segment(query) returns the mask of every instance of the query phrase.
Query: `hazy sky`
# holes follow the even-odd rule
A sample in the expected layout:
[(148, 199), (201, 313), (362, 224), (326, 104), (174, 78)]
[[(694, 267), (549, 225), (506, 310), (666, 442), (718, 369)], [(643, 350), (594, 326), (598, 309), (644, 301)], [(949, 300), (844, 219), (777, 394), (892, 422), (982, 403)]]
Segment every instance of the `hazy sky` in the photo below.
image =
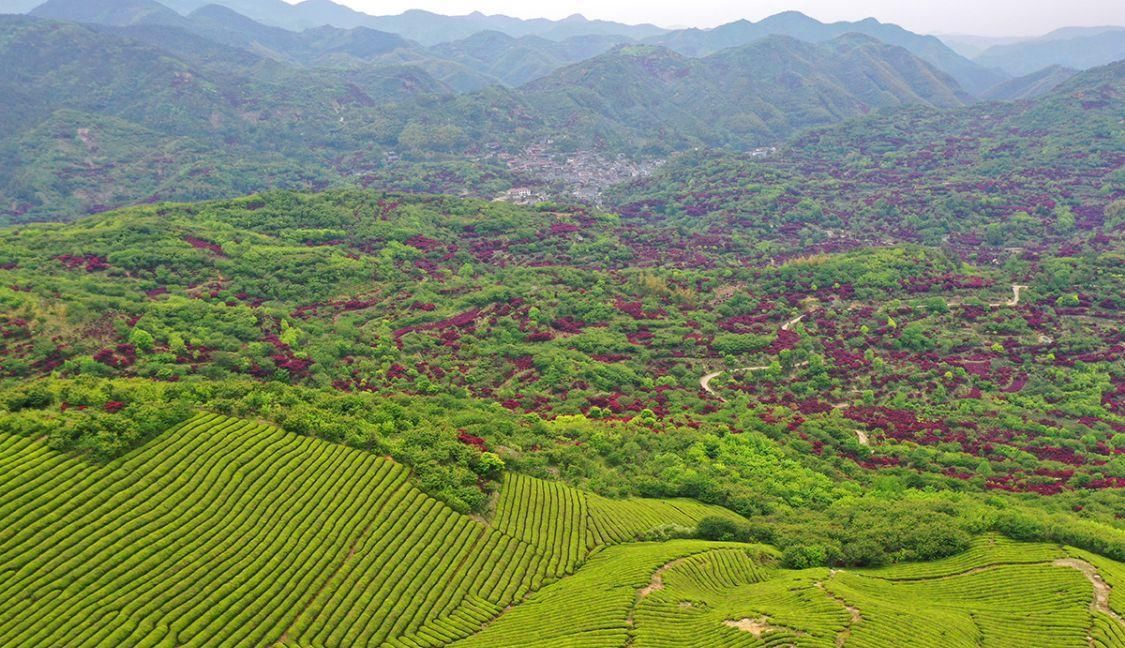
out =
[(664, 26), (693, 26), (708, 27), (743, 18), (755, 20), (789, 9), (801, 11), (822, 21), (853, 20), (869, 17), (901, 25), (913, 31), (927, 33), (966, 33), (982, 35), (1036, 35), (1064, 26), (1099, 26), (1108, 24), (1125, 25), (1125, 0), (731, 0), (696, 0), (671, 2), (656, 0), (334, 0), (373, 15), (396, 14), (413, 7), (448, 14), (463, 14), (478, 10), (488, 13), (501, 13), (523, 18), (544, 17), (557, 19), (579, 12), (590, 18), (600, 18), (632, 23), (649, 22)]

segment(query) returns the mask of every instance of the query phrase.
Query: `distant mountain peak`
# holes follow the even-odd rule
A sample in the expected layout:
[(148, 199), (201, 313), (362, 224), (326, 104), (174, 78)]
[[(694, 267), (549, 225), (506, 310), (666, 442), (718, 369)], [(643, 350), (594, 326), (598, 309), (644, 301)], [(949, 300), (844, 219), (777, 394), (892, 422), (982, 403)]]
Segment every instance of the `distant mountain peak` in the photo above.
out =
[(799, 11), (793, 10), (788, 10), (768, 17), (759, 22), (762, 24), (777, 23), (790, 24), (821, 24), (819, 21)]
[(153, 0), (48, 0), (31, 11), (30, 15), (43, 18), (83, 23), (93, 23), (117, 26), (128, 26), (136, 24), (152, 24), (179, 25), (184, 22), (184, 18), (168, 7)]
[(706, 30), (689, 29), (671, 32), (646, 39), (648, 43), (664, 45), (682, 54), (693, 57), (702, 57), (730, 48), (739, 47), (774, 34), (786, 35), (808, 43), (824, 43), (850, 32), (859, 32), (888, 44), (901, 47), (953, 77), (966, 89), (978, 95), (1007, 77), (1004, 73), (981, 66), (955, 52), (936, 38), (913, 33), (896, 25), (880, 22), (873, 18), (852, 22), (823, 23), (798, 11), (786, 11), (766, 18), (756, 23), (740, 20)]

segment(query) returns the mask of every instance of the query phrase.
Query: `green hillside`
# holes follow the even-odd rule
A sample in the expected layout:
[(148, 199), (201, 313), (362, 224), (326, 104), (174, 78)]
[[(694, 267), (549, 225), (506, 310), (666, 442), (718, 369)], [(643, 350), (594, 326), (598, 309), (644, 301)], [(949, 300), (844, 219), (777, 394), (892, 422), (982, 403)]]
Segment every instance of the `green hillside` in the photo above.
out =
[(6, 528), (0, 536), (1, 599), (0, 642), (6, 645), (266, 645), (279, 642), (301, 645), (438, 645), (473, 633), (513, 601), (580, 568), (592, 550), (664, 524), (693, 525), (707, 515), (737, 516), (692, 502), (635, 500), (613, 503), (614, 524), (592, 510), (609, 505), (562, 486), (514, 476), (504, 486), (492, 524), (461, 515), (411, 486), (408, 469), (380, 457), (253, 422), (200, 414), (131, 454), (98, 467), (49, 451), (40, 441), (0, 435), (0, 461), (4, 465), (0, 501)]
[[(491, 521), (462, 516), (413, 487), (408, 469), (384, 458), (245, 420), (201, 413), (116, 461), (94, 466), (48, 449), (38, 440), (0, 434), (0, 508), (6, 523), (0, 535), (0, 642), (5, 645), (132, 646), (196, 645), (385, 646), (679, 646), (844, 645), (977, 645), (984, 636), (990, 645), (1082, 646), (1087, 633), (1101, 646), (1123, 646), (1119, 601), (1094, 599), (1093, 581), (1121, 584), (1122, 564), (1056, 547), (982, 538), (969, 553), (942, 562), (857, 572), (779, 570), (774, 550), (762, 546), (680, 540), (661, 543), (632, 542), (660, 524), (696, 525), (706, 516), (737, 517), (718, 509), (686, 501), (630, 500), (613, 502), (551, 483), (511, 474), (504, 483)], [(1021, 621), (1030, 613), (1040, 620), (1033, 626)]]
[[(106, 17), (110, 25), (81, 25), (20, 16), (0, 16), (0, 89), (9, 99), (0, 132), (0, 217), (10, 221), (51, 220), (136, 203), (236, 196), (261, 188), (319, 189), (331, 185), (378, 185), (384, 188), (414, 189), (430, 164), (447, 164), (424, 189), (490, 197), (521, 182), (546, 182), (502, 165), (498, 154), (522, 155), (529, 147), (551, 140), (553, 153), (579, 150), (606, 155), (661, 155), (705, 144), (739, 150), (777, 143), (805, 127), (827, 125), (883, 108), (907, 105), (956, 106), (971, 100), (951, 78), (902, 49), (854, 34), (818, 46), (779, 36), (696, 60), (654, 46), (625, 46), (585, 61), (615, 44), (612, 38), (579, 38), (557, 42), (487, 33), (426, 51), (391, 34), (365, 29), (316, 28), (299, 34), (262, 26), (218, 8), (194, 14), (183, 26)], [(473, 176), (481, 166), (497, 171), (500, 182), (481, 181)], [(134, 10), (143, 14), (156, 3), (141, 3)]]
[(1078, 72), (1056, 67), (1004, 82), (936, 40), (875, 21), (825, 24), (791, 11), (766, 20), (671, 32), (572, 17), (560, 21), (408, 13), (376, 19), (328, 0), (48, 0), (37, 16), (0, 15), (0, 619), (0, 648), (182, 647), (347, 648), (1125, 648), (1125, 69), (1125, 60)]
[[(783, 570), (745, 548), (675, 542), (662, 545), (627, 545), (606, 549), (575, 575), (545, 588), (474, 636), (455, 646), (649, 646), (662, 647), (685, 646), (980, 646), (1121, 646), (1125, 633), (1118, 610), (1093, 594), (1095, 581), (1121, 584), (1118, 562), (1094, 567), (1076, 552), (1055, 546), (1009, 542), (983, 537), (966, 558), (921, 565), (874, 571)], [(551, 614), (566, 621), (560, 625), (547, 622)]]
[(883, 108), (905, 105), (959, 106), (971, 100), (951, 78), (903, 50), (854, 33), (818, 46), (778, 35), (694, 60), (664, 48), (648, 45), (624, 45), (598, 57), (564, 68), (521, 89), (522, 96), (554, 125), (563, 125), (551, 133), (560, 146), (578, 148), (605, 146), (627, 150), (664, 153), (700, 146), (742, 148), (772, 144), (802, 128), (833, 123)]

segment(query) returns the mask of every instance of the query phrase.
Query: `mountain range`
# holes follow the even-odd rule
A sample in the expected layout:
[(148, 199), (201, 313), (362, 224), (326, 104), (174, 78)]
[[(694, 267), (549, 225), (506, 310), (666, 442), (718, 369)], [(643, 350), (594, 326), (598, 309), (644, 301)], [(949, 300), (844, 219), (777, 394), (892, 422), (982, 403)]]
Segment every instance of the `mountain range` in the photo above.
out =
[[(1081, 70), (1109, 63), (1125, 56), (1125, 27), (1064, 28), (1035, 39), (951, 36), (940, 39), (869, 19), (853, 22), (823, 23), (793, 10), (755, 22), (741, 20), (710, 29), (664, 29), (651, 25), (629, 25), (575, 15), (561, 20), (524, 19), (478, 13), (451, 17), (415, 9), (394, 16), (372, 16), (328, 0), (306, 0), (295, 5), (281, 0), (15, 0), (0, 0), (0, 12), (28, 12), (40, 17), (124, 27), (162, 25), (180, 29), (272, 59), (304, 65), (332, 65), (383, 64), (416, 66), (458, 92), (473, 92), (495, 83), (512, 87), (543, 77), (559, 68), (601, 54), (620, 44), (639, 43), (662, 46), (684, 55), (698, 58), (774, 35), (787, 36), (811, 43), (823, 43), (848, 33), (863, 34), (903, 48), (952, 77), (968, 94), (985, 99), (1010, 95), (1009, 81), (1055, 66)], [(1059, 78), (1045, 73), (1039, 79)]]
[(765, 145), (805, 127), (835, 122), (882, 108), (911, 104), (957, 107), (972, 100), (953, 79), (904, 50), (856, 33), (817, 45), (782, 36), (773, 36), (701, 58), (690, 58), (663, 47), (648, 45), (625, 45), (606, 54), (560, 70), (521, 89), (523, 97), (550, 123), (567, 125), (552, 135), (557, 143), (571, 142), (577, 148), (605, 145), (662, 152), (697, 146)]
[(695, 29), (680, 30), (651, 38), (647, 42), (663, 45), (688, 56), (702, 56), (727, 48), (746, 44), (770, 35), (782, 35), (813, 43), (824, 42), (845, 34), (854, 33), (867, 35), (888, 44), (900, 46), (955, 78), (965, 90), (977, 95), (1005, 79), (1004, 74), (978, 65), (959, 55), (935, 37), (915, 34), (895, 25), (881, 23), (874, 19), (851, 22), (822, 23), (796, 11), (789, 11), (771, 17), (756, 23), (744, 20), (731, 23), (709, 30)]
[(1026, 75), (1056, 65), (1077, 69), (1087, 69), (1111, 63), (1125, 58), (1125, 27), (1106, 27), (1102, 28), (1070, 28), (1056, 31), (1040, 38), (1007, 44), (993, 45), (974, 58), (979, 65), (1001, 69), (1013, 76)]
[[(615, 45), (632, 42), (663, 46), (686, 56), (700, 57), (776, 34), (812, 43), (822, 43), (848, 33), (859, 33), (905, 49), (953, 77), (969, 93), (980, 97), (998, 83), (1056, 63), (1078, 68), (1090, 67), (1052, 59), (1037, 68), (1008, 73), (992, 65), (967, 59), (935, 37), (921, 35), (871, 19), (855, 22), (822, 23), (797, 12), (781, 13), (756, 23), (742, 20), (711, 29), (664, 30), (650, 25), (635, 26), (587, 19), (578, 15), (557, 21), (543, 19), (527, 20), (476, 13), (463, 16), (447, 16), (414, 10), (395, 16), (371, 16), (327, 0), (310, 0), (294, 5), (278, 0), (170, 0), (48, 0), (30, 12), (38, 17), (121, 26), (164, 24), (195, 32), (214, 40), (270, 57), (304, 64), (342, 61), (329, 56), (313, 42), (325, 26), (346, 30), (368, 30), (358, 40), (371, 41), (371, 30), (399, 36), (401, 43), (383, 36), (383, 46), (395, 45), (385, 63), (416, 65), (460, 91), (472, 91), (494, 82), (514, 86), (541, 77), (559, 67), (601, 54)], [(302, 39), (292, 35), (312, 29), (315, 34)]]
[[(257, 184), (314, 187), (358, 177), (382, 167), (388, 154), (418, 160), (479, 154), (486, 148), (517, 152), (532, 144), (552, 139), (559, 150), (660, 155), (703, 144), (739, 150), (776, 143), (803, 127), (827, 124), (882, 108), (913, 104), (956, 106), (972, 100), (952, 78), (904, 50), (855, 33), (817, 45), (778, 35), (695, 59), (655, 45), (613, 45), (613, 39), (590, 37), (553, 41), (488, 32), (432, 49), (480, 77), (479, 87), (464, 93), (417, 65), (393, 65), (388, 60), (405, 53), (422, 56), (429, 51), (396, 35), (363, 28), (323, 27), (296, 33), (260, 25), (218, 7), (204, 7), (178, 20), (139, 0), (132, 11), (98, 11), (96, 4), (84, 3), (81, 14), (114, 24), (76, 24), (23, 16), (0, 17), (0, 88), (8, 97), (8, 117), (0, 128), (0, 202), (10, 216), (30, 217), (52, 204), (78, 213), (130, 201), (222, 195)], [(514, 89), (484, 82), (502, 73), (512, 85), (540, 76)], [(537, 60), (528, 50), (547, 52)], [(74, 0), (53, 0), (49, 8)]]
[[(958, 107), (980, 100), (1027, 100), (1047, 93), (1087, 65), (1050, 66), (1016, 77), (973, 63), (938, 40), (874, 21), (824, 24), (792, 11), (755, 23), (743, 21), (708, 30), (691, 29), (644, 34), (619, 25), (581, 20), (525, 21), (494, 16), (438, 17), (435, 24), (475, 19), (470, 35), (434, 44), (440, 29), (421, 42), (408, 37), (410, 30), (323, 0), (290, 5), (279, 0), (222, 0), (221, 4), (166, 0), (171, 6), (152, 0), (48, 0), (24, 16), (0, 16), (0, 89), (8, 99), (0, 127), (0, 205), (9, 218), (41, 218), (48, 204), (76, 214), (141, 200), (190, 199), (243, 193), (261, 185), (304, 188), (354, 182), (386, 172), (391, 163), (454, 165), (435, 170), (445, 187), (460, 187), (468, 158), (494, 182), (508, 176), (494, 156), (501, 151), (514, 155), (547, 141), (555, 153), (591, 152), (649, 158), (703, 146), (738, 151), (778, 144), (801, 130), (903, 106)], [(1064, 30), (1022, 46), (1114, 37), (1124, 30)], [(276, 2), (284, 4), (275, 16), (315, 16), (300, 30), (254, 20)], [(421, 12), (392, 18), (422, 20)]]
[(542, 19), (523, 20), (501, 15), (487, 15), (477, 12), (461, 16), (448, 16), (420, 10), (413, 10), (392, 16), (372, 16), (327, 0), (306, 0), (293, 5), (279, 0), (163, 0), (163, 4), (185, 16), (211, 3), (224, 6), (264, 24), (296, 31), (327, 25), (342, 28), (364, 27), (395, 33), (428, 46), (465, 38), (481, 31), (497, 30), (516, 37), (536, 35), (554, 40), (561, 40), (578, 35), (615, 35), (637, 39), (650, 37), (666, 31), (653, 25), (627, 25), (609, 21), (589, 20), (579, 14), (557, 21)]

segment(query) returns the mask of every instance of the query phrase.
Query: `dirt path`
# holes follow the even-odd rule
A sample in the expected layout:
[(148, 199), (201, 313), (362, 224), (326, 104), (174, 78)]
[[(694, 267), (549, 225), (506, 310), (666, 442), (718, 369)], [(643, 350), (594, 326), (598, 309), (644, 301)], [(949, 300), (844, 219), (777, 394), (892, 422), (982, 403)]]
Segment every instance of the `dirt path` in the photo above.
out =
[(1021, 299), (1022, 291), (1030, 288), (1030, 286), (1014, 284), (1012, 287), (1013, 297), (1005, 302), (991, 303), (990, 306), (996, 308), (1004, 306), (1010, 307), (1014, 307), (1019, 305)]
[(708, 374), (704, 376), (700, 379), (700, 387), (709, 394), (717, 397), (721, 401), (726, 402), (726, 400), (717, 394), (710, 386), (711, 381), (725, 373), (739, 373), (769, 370), (769, 366), (756, 366), (754, 367), (748, 367), (740, 368), (728, 371), (719, 371)]
[(659, 568), (654, 572), (648, 585), (637, 591), (638, 600), (646, 598), (654, 592), (664, 589), (664, 583), (663, 578), (664, 574), (684, 563), (689, 557), (682, 557), (666, 564)]
[[(630, 609), (625, 621), (627, 627), (632, 627), (635, 622), (635, 616), (636, 610), (642, 601), (656, 591), (664, 589), (664, 574), (682, 564), (693, 556), (685, 556), (667, 563), (656, 570), (653, 574), (648, 585), (638, 590), (636, 594), (636, 600)], [(631, 646), (633, 639), (631, 636), (626, 646)]]
[(803, 320), (807, 313), (802, 313), (802, 314), (793, 319), (788, 321), (782, 325), (781, 330), (786, 331), (790, 330), (794, 326), (798, 323)]
[[(762, 371), (769, 368), (768, 364), (767, 366), (746, 367), (730, 370), (725, 370), (713, 372), (703, 376), (700, 379), (700, 385), (701, 389), (710, 395), (716, 397), (723, 402), (727, 401), (719, 395), (710, 387), (710, 383), (716, 378), (726, 373), (733, 373)], [(808, 313), (806, 312), (784, 323), (781, 328), (782, 331), (787, 331), (804, 319)]]
[(858, 441), (861, 445), (866, 446), (870, 446), (870, 442), (869, 435), (864, 431), (856, 428), (855, 432)]
[(1110, 593), (1112, 589), (1102, 577), (1097, 567), (1087, 561), (1075, 558), (1064, 558), (1056, 560), (1051, 564), (1055, 566), (1075, 569), (1083, 573), (1093, 586), (1094, 594), (1090, 607), (1091, 611), (1105, 614), (1125, 626), (1125, 620), (1109, 606)]
[(797, 631), (787, 627), (770, 625), (768, 616), (754, 619), (750, 618), (745, 618), (738, 620), (725, 620), (723, 624), (728, 627), (740, 630), (751, 634), (756, 637), (760, 638), (768, 632), (789, 632), (803, 637), (805, 633)]
[[(836, 648), (844, 648), (852, 633), (852, 628), (863, 621), (861, 611), (856, 607), (849, 604), (842, 598), (828, 591), (824, 586), (823, 581), (815, 583), (815, 587), (820, 589), (829, 597), (844, 607), (849, 614), (849, 624), (837, 634), (835, 641)], [(840, 571), (834, 569), (829, 571), (829, 578), (833, 577)]]

